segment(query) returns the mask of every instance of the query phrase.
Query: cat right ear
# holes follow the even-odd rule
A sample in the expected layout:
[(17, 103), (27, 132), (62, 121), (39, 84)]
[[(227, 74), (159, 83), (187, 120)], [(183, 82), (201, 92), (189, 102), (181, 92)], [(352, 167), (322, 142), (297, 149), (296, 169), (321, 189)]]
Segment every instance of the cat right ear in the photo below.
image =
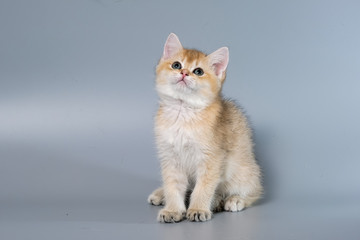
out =
[(168, 37), (165, 44), (162, 59), (165, 60), (170, 58), (173, 56), (181, 50), (183, 49), (178, 37), (173, 33), (171, 33)]
[(210, 63), (214, 69), (215, 73), (218, 77), (222, 78), (224, 73), (225, 73), (229, 60), (229, 51), (227, 47), (223, 47), (208, 55), (209, 60), (210, 58)]

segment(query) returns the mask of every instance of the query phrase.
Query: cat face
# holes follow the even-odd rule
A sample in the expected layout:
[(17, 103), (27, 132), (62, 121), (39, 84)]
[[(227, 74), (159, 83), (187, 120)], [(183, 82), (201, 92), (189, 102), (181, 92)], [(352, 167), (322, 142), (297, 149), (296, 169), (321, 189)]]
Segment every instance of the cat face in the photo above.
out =
[(157, 67), (156, 71), (157, 75), (156, 80), (156, 87), (160, 97), (164, 100), (175, 100), (183, 102), (189, 106), (198, 108), (205, 107), (211, 103), (219, 94), (225, 77), (225, 73), (228, 62), (228, 49), (225, 47), (221, 48), (208, 56), (197, 50), (184, 49), (179, 40), (175, 34), (170, 34), (165, 44), (163, 55)]

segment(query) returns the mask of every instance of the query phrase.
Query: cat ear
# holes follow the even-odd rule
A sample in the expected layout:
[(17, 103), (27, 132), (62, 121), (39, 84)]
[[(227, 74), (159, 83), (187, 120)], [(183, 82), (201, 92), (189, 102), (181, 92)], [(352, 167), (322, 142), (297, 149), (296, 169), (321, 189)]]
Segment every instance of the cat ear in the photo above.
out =
[(208, 56), (210, 63), (214, 70), (216, 75), (219, 77), (222, 77), (227, 67), (229, 59), (229, 51), (227, 47), (223, 47), (208, 55)]
[(177, 36), (173, 33), (171, 33), (168, 37), (164, 47), (163, 56), (162, 58), (165, 60), (173, 56), (178, 52), (183, 49), (183, 48)]

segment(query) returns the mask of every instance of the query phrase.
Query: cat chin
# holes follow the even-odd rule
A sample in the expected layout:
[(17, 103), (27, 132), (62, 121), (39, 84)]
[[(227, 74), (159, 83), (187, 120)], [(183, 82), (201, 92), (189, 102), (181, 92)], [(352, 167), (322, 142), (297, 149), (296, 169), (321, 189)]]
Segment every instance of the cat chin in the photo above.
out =
[(159, 97), (161, 102), (167, 105), (178, 105), (180, 104), (185, 107), (201, 109), (206, 107), (210, 105), (211, 101), (211, 99), (196, 95), (197, 94), (187, 94), (177, 91), (170, 91), (167, 89), (162, 89), (158, 87), (158, 89), (157, 87)]
[(158, 83), (156, 86), (157, 91), (162, 102), (169, 105), (172, 104), (176, 104), (181, 103), (184, 107), (196, 108), (200, 109), (209, 106), (214, 99), (214, 97), (209, 88), (211, 88), (205, 83), (199, 87), (195, 84), (193, 79), (189, 78), (186, 80), (186, 84), (184, 83), (179, 83), (179, 78), (174, 76), (172, 77), (168, 77), (168, 82), (161, 84)]

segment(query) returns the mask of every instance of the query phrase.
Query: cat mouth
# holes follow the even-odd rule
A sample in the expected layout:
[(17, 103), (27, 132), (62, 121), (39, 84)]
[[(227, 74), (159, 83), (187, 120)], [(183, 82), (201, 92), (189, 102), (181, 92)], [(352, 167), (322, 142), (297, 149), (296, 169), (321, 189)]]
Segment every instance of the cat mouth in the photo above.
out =
[(178, 81), (177, 79), (176, 85), (187, 86), (188, 88), (188, 83), (189, 83), (187, 79), (184, 78), (186, 77), (181, 77)]
[(186, 91), (193, 90), (194, 86), (194, 84), (191, 79), (187, 79), (186, 77), (184, 78), (180, 78), (176, 80), (175, 84), (174, 84), (177, 90), (180, 91)]
[(186, 85), (187, 87), (188, 84), (186, 80), (185, 79), (181, 79), (177, 81), (176, 84)]

